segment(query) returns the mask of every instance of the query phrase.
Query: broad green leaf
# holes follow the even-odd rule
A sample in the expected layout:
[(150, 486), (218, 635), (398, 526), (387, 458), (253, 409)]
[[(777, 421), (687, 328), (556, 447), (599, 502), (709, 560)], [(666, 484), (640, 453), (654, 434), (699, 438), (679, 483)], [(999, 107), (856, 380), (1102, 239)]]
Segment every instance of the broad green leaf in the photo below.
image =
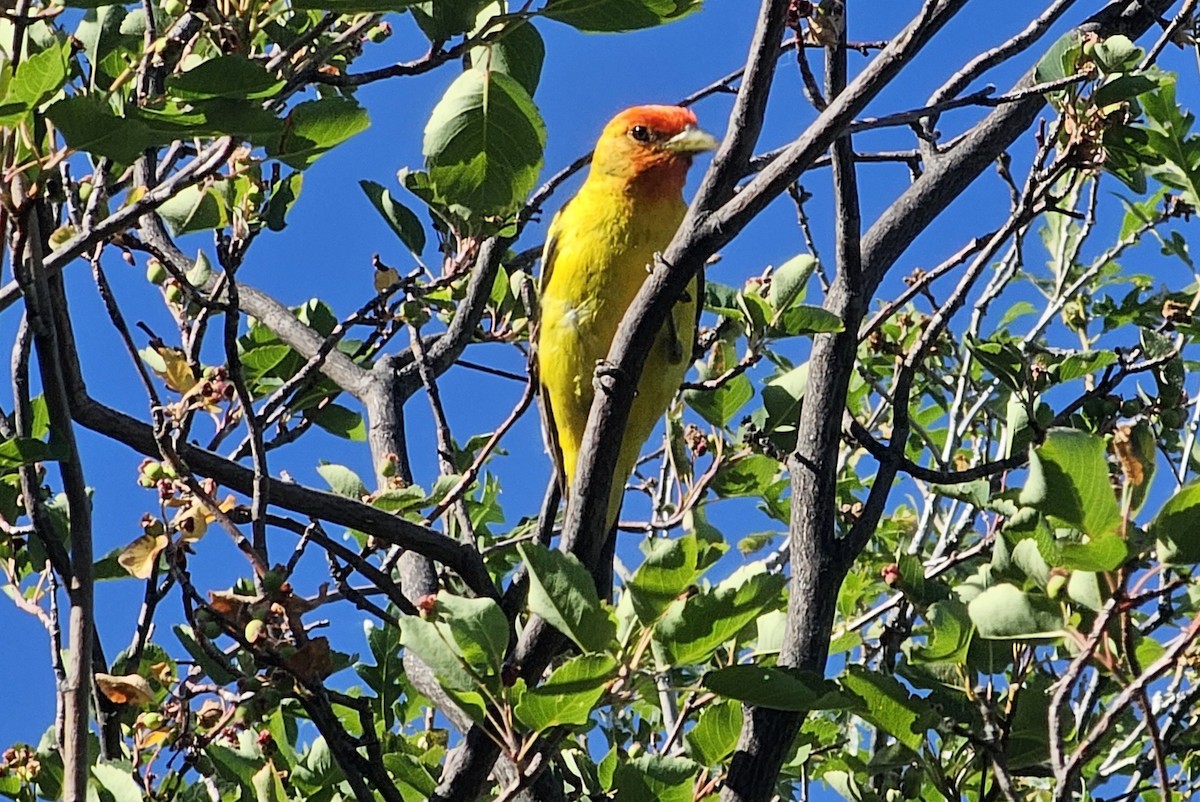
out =
[(1071, 570), (1090, 572), (1104, 572), (1113, 571), (1120, 567), (1129, 557), (1129, 550), (1125, 541), (1114, 535), (1102, 535), (1080, 543), (1066, 543), (1059, 545), (1060, 565)]
[(711, 487), (720, 498), (743, 496), (762, 496), (766, 490), (775, 480), (781, 469), (780, 463), (773, 458), (762, 454), (752, 454), (723, 464), (714, 478)]
[(695, 776), (700, 767), (687, 758), (652, 755), (642, 755), (618, 762), (613, 775), (612, 785), (615, 790), (614, 802), (692, 802), (692, 789)]
[(835, 709), (846, 706), (847, 700), (831, 683), (815, 675), (771, 667), (752, 665), (736, 665), (707, 672), (702, 679), (703, 686), (721, 696), (749, 705), (794, 712), (804, 712), (823, 709)]
[(1045, 596), (1023, 592), (1012, 584), (1002, 583), (988, 588), (973, 598), (967, 606), (970, 617), (979, 637), (997, 640), (1057, 637), (1062, 631), (1064, 624), (1060, 607)]
[(103, 100), (93, 96), (76, 96), (57, 101), (47, 109), (46, 115), (56, 126), (66, 142), (73, 149), (112, 159), (120, 164), (130, 164), (148, 147), (155, 142), (150, 130), (140, 121), (117, 117)]
[(435, 623), (416, 616), (406, 616), (401, 621), (400, 641), (403, 646), (417, 656), (434, 674), (447, 689), (462, 691), (470, 691), (476, 688), (483, 677), (476, 676), (468, 669), (466, 661), (450, 627), (443, 623)]
[(1092, 100), (1095, 105), (1102, 108), (1114, 104), (1130, 100), (1135, 97), (1158, 88), (1159, 82), (1147, 75), (1121, 74), (1108, 79), (1093, 93)]
[(842, 331), (844, 327), (842, 320), (835, 314), (818, 306), (805, 304), (795, 304), (782, 311), (773, 318), (771, 329), (771, 335), (793, 336), (822, 333), (833, 333)]
[(1035, 78), (1038, 83), (1047, 83), (1063, 79), (1075, 72), (1075, 65), (1081, 52), (1081, 44), (1077, 34), (1071, 31), (1056, 41), (1036, 66)]
[(966, 605), (956, 599), (947, 599), (935, 603), (929, 607), (925, 617), (930, 629), (925, 645), (914, 648), (911, 657), (912, 662), (918, 664), (941, 663), (965, 664), (973, 630)]
[(1028, 477), (1019, 497), (1020, 504), (1037, 509), (1093, 537), (1109, 534), (1120, 524), (1120, 511), (1109, 476), (1105, 443), (1100, 437), (1076, 430), (1057, 428), (1049, 431), (1043, 443), (1031, 452)]
[(47, 443), (30, 438), (16, 437), (0, 442), (0, 473), (10, 472), (24, 465), (45, 461), (51, 461), (57, 459), (61, 456)]
[(778, 312), (787, 309), (794, 303), (802, 302), (805, 297), (807, 284), (815, 270), (818, 261), (811, 254), (803, 253), (789, 259), (773, 271), (767, 297), (768, 302)]
[(686, 403), (710, 424), (719, 428), (725, 428), (739, 411), (754, 397), (754, 390), (748, 375), (741, 374), (725, 382), (720, 387), (713, 389), (686, 389), (683, 396)]
[(365, 442), (367, 437), (365, 424), (362, 415), (341, 405), (331, 403), (326, 405), (310, 409), (305, 412), (305, 417), (326, 431), (354, 442)]
[(345, 466), (326, 462), (322, 462), (317, 468), (317, 472), (329, 484), (331, 491), (338, 495), (360, 500), (368, 494), (368, 490), (364, 482), (352, 470)]
[(626, 592), (630, 594), (633, 607), (639, 621), (646, 626), (653, 624), (667, 607), (679, 597), (696, 579), (700, 573), (697, 565), (698, 547), (695, 535), (691, 534), (675, 539), (659, 539), (651, 543), (645, 560), (626, 585)]
[(362, 180), (358, 183), (373, 205), (391, 229), (411, 252), (418, 255), (423, 251), (426, 239), (422, 224), (415, 214), (392, 196), (383, 185), (369, 180)]
[(734, 637), (758, 616), (780, 601), (780, 593), (786, 581), (778, 574), (750, 573), (751, 569), (742, 569), (711, 590), (699, 592), (672, 605), (666, 612), (654, 633), (654, 643), (661, 648), (668, 664), (675, 666), (702, 662), (721, 645)]
[(711, 703), (703, 709), (695, 726), (687, 733), (686, 738), (691, 756), (703, 766), (714, 766), (722, 762), (733, 750), (737, 743), (743, 724), (742, 706), (733, 701), (724, 700)]
[(530, 611), (540, 616), (573, 641), (585, 652), (601, 652), (607, 650), (615, 638), (615, 624), (608, 611), (601, 606), (592, 578), (576, 557), (537, 544), (525, 543), (517, 547), (529, 570), (530, 586), (528, 599)]
[(1070, 381), (1076, 378), (1092, 374), (1112, 364), (1116, 364), (1117, 358), (1115, 352), (1107, 350), (1098, 350), (1070, 355), (1059, 364), (1058, 371), (1058, 379), (1063, 382)]
[(1141, 59), (1143, 52), (1130, 38), (1122, 34), (1115, 34), (1094, 45), (1092, 51), (1092, 57), (1103, 70), (1110, 72), (1134, 66)]
[(115, 802), (141, 802), (143, 798), (143, 793), (137, 781), (133, 778), (132, 769), (126, 766), (109, 762), (97, 762), (91, 768), (92, 774), (102, 787), (111, 794)]
[(68, 62), (69, 44), (65, 43), (61, 45), (53, 46), (33, 55), (21, 62), (11, 83), (4, 103), (23, 103), (26, 108), (33, 109), (59, 92), (65, 83), (68, 75)]
[(286, 225), (286, 217), (298, 199), (303, 183), (303, 172), (296, 171), (290, 174), (276, 185), (267, 204), (264, 214), (264, 218), (269, 230), (274, 231), (281, 231)]
[(579, 726), (587, 723), (591, 710), (601, 698), (609, 681), (616, 677), (617, 663), (610, 655), (578, 655), (555, 669), (543, 684), (525, 691), (515, 709), (518, 719), (535, 732), (542, 732), (555, 726)]
[(411, 7), (412, 15), (422, 31), (431, 42), (442, 43), (456, 35), (467, 32), (475, 28), (477, 18), (481, 10), (489, 4), (489, 0), (430, 0), (416, 4)]
[(400, 12), (419, 4), (422, 0), (292, 0), (291, 7), (300, 10), (312, 10), (347, 15), (367, 13)]
[(840, 678), (842, 686), (862, 701), (856, 712), (862, 717), (893, 737), (903, 745), (914, 751), (918, 751), (925, 740), (926, 731), (937, 724), (939, 718), (926, 700), (911, 695), (895, 677), (868, 670), (856, 665)]
[(1189, 564), (1200, 563), (1200, 482), (1192, 482), (1179, 490), (1165, 502), (1148, 527), (1149, 534), (1157, 541), (1157, 552), (1159, 560), (1171, 564)]
[(253, 775), (252, 784), (255, 791), (256, 802), (287, 802), (290, 798), (283, 785), (281, 776), (273, 764), (268, 762)]
[(545, 17), (570, 25), (582, 31), (599, 32), (621, 32), (653, 27), (681, 18), (700, 8), (702, 0), (549, 0), (542, 12)]
[(767, 417), (768, 430), (776, 430), (783, 426), (794, 428), (799, 419), (799, 412), (806, 388), (809, 370), (809, 362), (804, 363), (771, 380), (762, 390), (762, 398)]
[[(405, 802), (413, 802), (431, 799), (436, 791), (437, 784), (428, 767), (415, 756), (399, 752), (388, 752), (383, 755), (383, 763), (396, 782)], [(406, 789), (411, 789), (411, 795), (405, 793)]]
[(229, 223), (228, 211), (222, 194), (212, 186), (204, 185), (194, 185), (181, 190), (159, 206), (159, 213), (175, 235), (221, 228)]
[(461, 74), (447, 90), (435, 108), (425, 128), (423, 148), (429, 175), (439, 195), (448, 202), (460, 205), (476, 214), (501, 214), (515, 208), (534, 187), (542, 164), (546, 133), (540, 114), (526, 90), (514, 79), (502, 73), (468, 70)]
[(242, 55), (231, 54), (218, 56), (203, 62), (187, 71), (170, 76), (167, 81), (167, 91), (173, 96), (188, 100), (199, 100), (216, 98), (265, 99), (271, 98), (283, 88), (284, 82), (275, 78), (260, 64)]
[(367, 112), (354, 101), (346, 98), (330, 97), (301, 103), (292, 109), (285, 120), (283, 133), (278, 142), (267, 149), (269, 155), (298, 170), (303, 170), (310, 166), (324, 153), (367, 129), (370, 123)]
[(463, 657), (473, 667), (483, 673), (489, 670), (498, 674), (509, 642), (509, 624), (499, 606), (492, 598), (467, 598), (444, 592), (438, 593), (436, 609), (439, 621), (446, 624)]
[(513, 19), (500, 26), (493, 23), (499, 8), (493, 5), (481, 13), (478, 19), (480, 25), (489, 24), (489, 34), (487, 43), (470, 49), (470, 62), (472, 67), (487, 72), (498, 72), (508, 75), (518, 82), (530, 96), (534, 95), (540, 79), (545, 52), (545, 47), (541, 36), (532, 22), (520, 19)]

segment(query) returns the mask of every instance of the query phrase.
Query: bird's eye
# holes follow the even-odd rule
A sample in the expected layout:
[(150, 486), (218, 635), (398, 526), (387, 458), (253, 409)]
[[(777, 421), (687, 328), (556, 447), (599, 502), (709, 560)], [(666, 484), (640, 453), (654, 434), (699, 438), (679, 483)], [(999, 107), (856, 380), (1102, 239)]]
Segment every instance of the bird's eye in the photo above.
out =
[(653, 139), (653, 135), (649, 128), (643, 125), (636, 125), (630, 129), (629, 133), (630, 137), (639, 142), (645, 143), (650, 141)]

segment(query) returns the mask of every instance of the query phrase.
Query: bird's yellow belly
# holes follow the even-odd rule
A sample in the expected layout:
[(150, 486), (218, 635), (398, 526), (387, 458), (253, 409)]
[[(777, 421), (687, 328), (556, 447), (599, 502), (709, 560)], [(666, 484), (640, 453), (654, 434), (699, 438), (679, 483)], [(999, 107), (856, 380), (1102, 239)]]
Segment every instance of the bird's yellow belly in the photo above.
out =
[[(584, 286), (569, 294), (556, 293), (553, 281), (543, 297), (539, 360), (541, 380), (554, 404), (553, 411), (566, 478), (573, 481), (581, 443), (595, 391), (593, 383), (596, 364), (607, 357), (618, 327), (645, 276), (644, 267), (640, 279), (609, 270), (596, 270), (581, 278)], [(614, 484), (611, 515), (616, 515), (625, 480), (632, 471), (639, 453), (684, 378), (692, 351), (698, 295), (694, 281), (685, 297), (675, 306), (671, 322), (660, 331), (647, 359), (632, 408)], [(641, 264), (648, 264), (653, 257), (651, 252)]]

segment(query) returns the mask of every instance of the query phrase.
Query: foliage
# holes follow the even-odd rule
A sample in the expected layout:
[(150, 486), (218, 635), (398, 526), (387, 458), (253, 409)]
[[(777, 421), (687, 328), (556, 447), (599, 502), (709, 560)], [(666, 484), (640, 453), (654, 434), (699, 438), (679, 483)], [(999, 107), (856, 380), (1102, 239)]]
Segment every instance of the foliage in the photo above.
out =
[[(945, 264), (851, 293), (869, 237), (813, 236), (805, 206), (828, 197), (825, 174), (798, 169), (788, 191), (808, 247), (780, 265), (726, 271), (707, 282), (695, 371), (634, 478), (624, 527), (644, 536), (618, 563), (551, 536), (558, 510), (517, 510), (501, 493), (519, 471), (499, 444), (529, 405), (528, 395), (497, 430), (456, 439), (438, 384), (469, 347), (527, 348), (535, 312), (533, 220), (562, 179), (539, 187), (548, 127), (535, 101), (547, 49), (539, 29), (553, 22), (591, 33), (640, 30), (702, 13), (696, 0), (551, 0), (530, 4), (397, 0), (108, 4), (19, 4), (0, 26), (0, 146), (5, 166), (2, 219), (16, 279), (0, 292), (4, 315), (29, 319), (14, 339), (11, 414), (0, 420), (0, 550), (11, 601), (47, 627), (53, 673), (82, 672), (79, 689), (58, 683), (64, 723), (36, 745), (13, 745), (0, 761), (0, 795), (10, 798), (341, 800), (498, 797), (642, 800), (742, 799), (725, 784), (759, 713), (780, 710), (793, 723), (762, 783), (786, 800), (818, 780), (848, 799), (1162, 798), (1195, 794), (1195, 565), (1200, 562), (1199, 417), (1190, 391), (1197, 294), (1186, 229), (1200, 201), (1200, 139), (1179, 96), (1183, 81), (1124, 34), (1068, 33), (1031, 60), (1034, 84), (983, 106), (1047, 101), (1054, 121), (991, 156), (1012, 199), (998, 227), (947, 247)], [(423, 163), (402, 168), (397, 188), (361, 179), (365, 200), (413, 259), (412, 273), (376, 260), (359, 309), (347, 312), (315, 299), (290, 309), (248, 282), (259, 236), (285, 236), (290, 211), (306, 202), (304, 172), (372, 124), (359, 85), (432, 73), (444, 88), (421, 133)], [(119, 413), (90, 397), (61, 271), (89, 262), (98, 294), (136, 369), (150, 413)], [(81, 427), (144, 453), (134, 480), (146, 493), (142, 532), (125, 545), (94, 555)], [(145, 603), (120, 653), (96, 639), (92, 589), (100, 580), (142, 585)], [(314, 427), (370, 453), (371, 477), (340, 461), (313, 466), (326, 486), (301, 485), (279, 466)], [(842, 3), (789, 4), (800, 53), (846, 56)], [(424, 57), (373, 71), (356, 66), (403, 18), (428, 40)], [(437, 470), (423, 476), (408, 452), (401, 413), (419, 400), (431, 403)], [(315, 625), (328, 605), (367, 621), (357, 654), (341, 653)], [(903, 160), (938, 176), (937, 104), (907, 118), (923, 143)], [(116, 299), (104, 273), (116, 254), (147, 270), (138, 300)], [(129, 326), (137, 304), (161, 304), (175, 325), (170, 333)], [(220, 563), (222, 588), (200, 585), (204, 560)], [(241, 563), (218, 559), (217, 531), (228, 535)], [(839, 210), (851, 194), (842, 165), (833, 174)], [(463, 789), (464, 765), (482, 766), (478, 787)], [(879, 218), (911, 238), (923, 224)], [(897, 159), (890, 145), (855, 169)], [(1134, 272), (1155, 259), (1183, 271)], [(328, 582), (309, 581), (319, 554)]]

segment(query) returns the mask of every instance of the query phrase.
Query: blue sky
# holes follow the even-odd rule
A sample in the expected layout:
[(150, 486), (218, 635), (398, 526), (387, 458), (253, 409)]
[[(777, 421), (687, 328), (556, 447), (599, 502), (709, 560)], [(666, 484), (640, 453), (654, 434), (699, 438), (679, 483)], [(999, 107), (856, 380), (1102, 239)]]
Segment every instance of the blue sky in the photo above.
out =
[[(372, 128), (322, 159), (306, 173), (303, 193), (282, 234), (265, 233), (254, 246), (241, 278), (293, 305), (320, 296), (344, 316), (372, 295), (372, 253), (405, 271), (411, 260), (356, 186), (360, 178), (377, 181), (408, 201), (394, 180), (397, 168), (421, 166), (421, 129), (438, 98), (457, 73), (454, 64), (425, 76), (385, 81), (360, 89), (359, 97), (372, 116)], [(549, 132), (543, 179), (588, 150), (607, 119), (627, 105), (677, 100), (742, 64), (757, 4), (739, 0), (711, 0), (702, 12), (663, 28), (623, 35), (590, 35), (547, 21), (537, 22), (548, 52), (536, 98)], [(0, 628), (7, 645), (0, 659), (0, 685), (12, 689), (0, 722), (0, 744), (37, 740), (53, 719), (53, 691), (45, 632), (32, 618), (0, 602)], [(1003, 40), (1025, 23), (1013, 4), (999, 0), (977, 0), (937, 37), (920, 59), (871, 106), (871, 115), (920, 106), (945, 77), (981, 49)], [(139, 456), (83, 431), (80, 435), (87, 475), (95, 487), (97, 554), (103, 554), (134, 539), (142, 513), (155, 508), (154, 494), (133, 488)], [(94, 396), (137, 415), (147, 406), (130, 364), (98, 302), (85, 266), (78, 264), (68, 270), (86, 372)], [(710, 277), (734, 285), (804, 250), (792, 207), (786, 200), (776, 204), (726, 249)], [(894, 271), (897, 277), (938, 262), (970, 236), (998, 223), (1007, 210), (1003, 187), (986, 178), (919, 240)], [(456, 368), (443, 381), (443, 396), (458, 439), (490, 430), (505, 417), (522, 390), (517, 384)], [(510, 455), (497, 462), (510, 522), (536, 512), (549, 470), (533, 413), (527, 415), (504, 443)], [(285, 468), (301, 482), (323, 484), (314, 471), (319, 458), (346, 464), (370, 476), (367, 448), (315, 432), (305, 442), (270, 457), (273, 473)], [(794, 61), (782, 60), (761, 150), (793, 139), (814, 115), (801, 95)], [(97, 592), (102, 635), (109, 658), (129, 641), (141, 595), (140, 583), (130, 580), (104, 584)], [(110, 279), (133, 320), (142, 319), (167, 338), (172, 324), (145, 285), (142, 265), (132, 269), (115, 257), (107, 263)], [(852, 4), (851, 40), (878, 40), (892, 35), (921, 4), (910, 2)], [(906, 167), (870, 164), (860, 170), (864, 223), (873, 220), (908, 183)], [(214, 532), (205, 540), (195, 564), (198, 588), (227, 588), (234, 551), (222, 533)], [(423, 39), (407, 17), (391, 19), (397, 34), (382, 47), (370, 47), (358, 69), (421, 56)], [(434, 478), (433, 439), (424, 400), (412, 402), (408, 429), (418, 482), (428, 487)], [(815, 197), (808, 207), (825, 255), (831, 253), (827, 174), (817, 170), (803, 181)], [(731, 540), (769, 526), (765, 517), (748, 526), (739, 519), (754, 505), (733, 503), (713, 515)], [(359, 616), (339, 614), (333, 617), (335, 646), (350, 652), (364, 649)], [(723, 134), (730, 97), (717, 95), (696, 107), (703, 128)], [(521, 369), (514, 350), (489, 345), (469, 351), (469, 359)], [(855, 140), (860, 150), (912, 144), (904, 131), (874, 133)], [(181, 614), (173, 596), (161, 609), (158, 641), (175, 651), (169, 627)], [(1029, 54), (988, 78), (1005, 90), (1037, 58)], [(315, 554), (308, 555), (298, 590), (314, 593), (325, 566)], [(945, 115), (940, 126), (947, 137), (977, 116), (976, 111)], [(1195, 70), (1191, 61), (1171, 49), (1166, 63), (1174, 69)], [(276, 560), (290, 551), (290, 535), (283, 534), (275, 547)], [(0, 320), (0, 332), (10, 335), (17, 316), (11, 311)], [(577, 178), (549, 204), (555, 209), (577, 185)], [(531, 228), (521, 245), (540, 242), (540, 228)], [(802, 360), (805, 345), (797, 342), (787, 356)], [(191, 249), (212, 246), (204, 237), (192, 237)], [(852, 71), (867, 60), (852, 53)], [(1137, 268), (1153, 274), (1157, 261)]]

